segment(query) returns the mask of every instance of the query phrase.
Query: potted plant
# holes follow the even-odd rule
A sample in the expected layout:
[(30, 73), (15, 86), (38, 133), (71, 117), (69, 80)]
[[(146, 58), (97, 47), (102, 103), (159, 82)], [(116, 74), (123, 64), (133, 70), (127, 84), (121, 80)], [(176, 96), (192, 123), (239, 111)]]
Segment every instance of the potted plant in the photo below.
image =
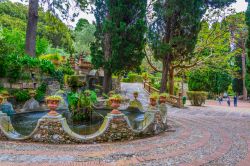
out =
[(160, 93), (159, 100), (160, 105), (161, 104), (165, 104), (167, 99), (167, 93), (162, 93), (161, 95)]
[(138, 91), (135, 91), (134, 93), (133, 91), (133, 95), (135, 99), (137, 99), (139, 94)]
[(0, 95), (0, 106), (4, 101), (4, 97)]
[(1, 94), (4, 98), (5, 99), (10, 97), (8, 96), (10, 96), (8, 91), (7, 90), (3, 90), (2, 92), (1, 90)]
[(32, 97), (30, 98), (34, 98), (36, 94), (36, 91), (35, 90), (30, 90), (29, 93), (29, 95)]
[(154, 93), (150, 95), (150, 105), (152, 106), (156, 106), (157, 104), (157, 100), (159, 95), (156, 93)]
[(113, 96), (109, 98), (109, 100), (111, 104), (111, 106), (113, 109), (111, 113), (114, 114), (121, 114), (121, 113), (118, 109), (120, 106), (122, 98), (121, 96), (116, 94), (117, 95), (111, 95)]
[(57, 116), (58, 114), (56, 111), (57, 107), (58, 109), (59, 104), (62, 99), (62, 97), (60, 96), (56, 96), (57, 95), (53, 96), (50, 96), (46, 97), (46, 101), (47, 105), (50, 110), (50, 113), (49, 111), (48, 115), (53, 116)]

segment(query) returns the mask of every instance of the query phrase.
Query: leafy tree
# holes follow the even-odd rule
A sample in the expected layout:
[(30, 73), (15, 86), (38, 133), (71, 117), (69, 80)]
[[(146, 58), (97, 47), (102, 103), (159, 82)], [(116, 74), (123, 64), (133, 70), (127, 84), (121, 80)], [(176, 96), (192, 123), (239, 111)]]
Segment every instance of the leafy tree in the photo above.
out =
[[(250, 64), (249, 60), (250, 56), (250, 33), (248, 33), (246, 46), (247, 52), (247, 60), (248, 58), (247, 65), (248, 71), (246, 75), (246, 84), (248, 92), (250, 92), (250, 72), (249, 74), (250, 68)], [(248, 4), (247, 10), (245, 14), (246, 16), (246, 21), (248, 32), (250, 32), (250, 4), (249, 0), (247, 0)]]
[[(24, 55), (25, 41), (25, 32), (17, 29), (14, 29), (10, 30), (6, 28), (1, 28), (0, 31), (2, 37), (1, 38), (3, 39), (0, 39), (0, 45), (2, 45), (1, 49), (0, 50), (0, 54), (10, 55), (13, 54), (20, 55)], [(49, 43), (46, 39), (38, 37), (37, 39), (36, 52), (37, 55), (40, 55), (46, 52), (47, 46), (48, 48)]]
[(104, 70), (104, 83), (103, 88), (105, 93), (109, 92), (111, 88), (111, 81), (112, 73), (117, 74), (133, 70), (139, 66), (144, 56), (143, 50), (145, 45), (145, 37), (144, 35), (146, 31), (146, 12), (147, 0), (119, 0), (115, 1), (109, 0), (96, 0), (95, 4), (96, 8), (95, 12), (96, 22), (96, 31), (95, 33), (96, 41), (92, 44), (91, 49), (92, 62), (96, 68), (102, 67)]
[[(38, 14), (39, 0), (30, 0), (29, 2), (28, 21), (26, 32), (26, 42), (25, 46), (26, 46), (25, 52), (31, 56), (35, 56), (36, 36), (37, 32)], [(64, 19), (68, 18), (69, 17), (71, 12), (69, 12), (69, 10), (72, 5), (71, 6), (71, 1), (65, 0), (67, 1), (57, 0), (47, 0), (45, 1), (41, 1), (42, 4), (46, 4), (48, 7), (47, 9), (48, 11), (56, 16), (60, 16)], [(88, 3), (87, 0), (83, 0), (79, 1), (76, 1), (74, 4), (78, 7), (82, 9), (86, 8)], [(77, 16), (77, 12), (74, 11), (73, 13), (73, 17)]]
[(219, 94), (223, 93), (227, 91), (229, 86), (231, 83), (231, 79), (230, 74), (226, 73), (226, 71), (218, 70), (219, 69), (214, 69), (207, 67), (205, 68), (197, 69), (195, 70), (190, 72), (189, 76), (188, 87), (189, 85), (189, 90), (194, 91), (205, 91), (209, 92), (213, 94)]
[(193, 51), (196, 43), (198, 33), (200, 29), (201, 19), (208, 8), (219, 8), (223, 6), (227, 6), (236, 0), (214, 0), (210, 1), (184, 0), (172, 0), (164, 1), (158, 0), (154, 5), (154, 15), (156, 16), (153, 20), (153, 22), (150, 28), (151, 32), (149, 36), (151, 45), (155, 53), (156, 58), (162, 61), (163, 66), (161, 86), (160, 92), (166, 91), (168, 74), (170, 67), (171, 62), (177, 59), (188, 59), (190, 55)]
[(94, 43), (95, 38), (94, 34), (96, 29), (95, 26), (95, 25), (84, 22), (83, 24), (80, 24), (81, 21), (79, 21), (74, 32), (75, 43), (74, 44), (75, 51), (80, 54), (82, 53), (86, 54), (90, 54), (90, 45), (93, 41)]
[(76, 25), (75, 30), (76, 31), (81, 31), (86, 25), (90, 25), (89, 24), (88, 20), (84, 19), (80, 18), (82, 19), (79, 19)]
[(225, 21), (228, 25), (228, 28), (231, 36), (231, 44), (232, 50), (235, 55), (241, 55), (241, 60), (242, 60), (240, 68), (242, 69), (240, 75), (241, 80), (242, 78), (242, 89), (243, 99), (246, 100), (247, 100), (247, 96), (246, 79), (246, 54), (247, 50), (246, 49), (247, 35), (248, 33), (246, 24), (245, 19), (245, 14), (243, 13), (239, 13), (237, 14), (228, 16), (225, 20)]
[[(239, 95), (241, 95), (243, 90), (243, 82), (242, 78), (238, 77), (237, 77), (233, 79), (232, 85), (233, 91), (237, 93)], [(236, 56), (235, 59), (235, 65), (238, 66), (239, 66), (238, 71), (237, 71), (240, 76), (242, 72), (242, 60), (241, 56)]]
[[(66, 50), (70, 52), (73, 52), (73, 41), (71, 32), (67, 26), (60, 20), (54, 16), (47, 12), (43, 12), (40, 8), (38, 14), (39, 16), (37, 34), (38, 37), (47, 39), (52, 45), (54, 47), (62, 47)], [(27, 6), (24, 5), (19, 3), (14, 3), (7, 1), (5, 2), (0, 3), (0, 25), (5, 28), (12, 29), (17, 29), (22, 32), (22, 33), (26, 31), (27, 14), (28, 10)]]

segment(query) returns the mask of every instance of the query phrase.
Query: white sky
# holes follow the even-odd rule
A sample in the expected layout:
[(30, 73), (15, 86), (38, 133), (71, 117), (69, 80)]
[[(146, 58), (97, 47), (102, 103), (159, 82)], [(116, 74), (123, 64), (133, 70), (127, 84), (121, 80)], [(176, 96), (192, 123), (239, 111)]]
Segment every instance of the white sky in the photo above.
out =
[[(236, 9), (236, 12), (239, 12), (246, 11), (247, 7), (247, 2), (246, 4), (245, 0), (237, 0), (237, 2), (233, 4), (232, 3), (232, 7)], [(92, 14), (87, 14), (82, 12), (76, 20), (75, 18), (75, 22), (67, 22), (66, 24), (70, 25), (71, 26), (75, 26), (75, 25), (80, 18), (84, 18), (88, 20), (89, 20), (90, 23), (95, 20), (94, 15)], [(11, 0), (9, 1), (16, 2), (22, 2), (19, 0)]]
[[(231, 5), (232, 7), (236, 9), (236, 12), (239, 12), (246, 11), (247, 7), (247, 2), (246, 4), (245, 0), (237, 0), (237, 2)], [(90, 23), (93, 21), (95, 21), (95, 18), (93, 14), (80, 13), (79, 17), (77, 18), (75, 22), (71, 22), (70, 24), (71, 26), (75, 26), (75, 23), (76, 25), (78, 19), (83, 18), (87, 19), (87, 21), (88, 19)]]

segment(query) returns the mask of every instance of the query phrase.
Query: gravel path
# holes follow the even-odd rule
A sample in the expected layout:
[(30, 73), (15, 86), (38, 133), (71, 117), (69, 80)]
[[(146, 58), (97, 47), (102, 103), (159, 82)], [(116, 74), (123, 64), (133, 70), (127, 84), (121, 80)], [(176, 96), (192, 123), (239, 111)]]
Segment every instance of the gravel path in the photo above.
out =
[[(173, 132), (166, 132), (154, 137), (130, 141), (122, 142), (98, 144), (84, 145), (59, 145), (39, 144), (5, 141), (0, 142), (0, 166), (11, 165), (96, 165), (162, 165), (186, 165), (194, 166), (198, 165), (209, 166), (234, 166), (232, 165), (246, 166), (250, 165), (250, 112), (238, 110), (229, 110), (211, 106), (203, 107), (194, 107), (188, 106), (187, 108), (181, 109), (169, 107), (169, 124), (177, 131)], [(143, 91), (141, 84), (122, 84), (122, 88), (128, 96), (132, 98), (132, 92), (136, 90), (141, 92), (139, 98), (146, 109), (148, 102), (148, 94)]]

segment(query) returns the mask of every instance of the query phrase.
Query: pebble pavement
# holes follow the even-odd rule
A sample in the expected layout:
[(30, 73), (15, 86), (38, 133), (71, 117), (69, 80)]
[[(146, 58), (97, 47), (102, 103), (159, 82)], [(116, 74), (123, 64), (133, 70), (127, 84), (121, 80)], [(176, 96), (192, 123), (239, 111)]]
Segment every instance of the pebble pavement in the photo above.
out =
[[(112, 165), (138, 165), (155, 166), (159, 165), (180, 166), (235, 166), (250, 166), (250, 109), (248, 114), (247, 110), (241, 111), (229, 110), (211, 106), (201, 107), (193, 107), (189, 106), (183, 109), (169, 107), (168, 114), (169, 123), (176, 131), (168, 131), (157, 136), (130, 141), (99, 144), (79, 145), (60, 145), (40, 144), (6, 141), (0, 141), (0, 166), (16, 165), (61, 165), (59, 166), (68, 165), (76, 166), (81, 165)], [(127, 84), (122, 84), (122, 88), (129, 97), (132, 98), (132, 92), (136, 90), (140, 92), (139, 97), (146, 109), (148, 94), (143, 91), (141, 84)]]

